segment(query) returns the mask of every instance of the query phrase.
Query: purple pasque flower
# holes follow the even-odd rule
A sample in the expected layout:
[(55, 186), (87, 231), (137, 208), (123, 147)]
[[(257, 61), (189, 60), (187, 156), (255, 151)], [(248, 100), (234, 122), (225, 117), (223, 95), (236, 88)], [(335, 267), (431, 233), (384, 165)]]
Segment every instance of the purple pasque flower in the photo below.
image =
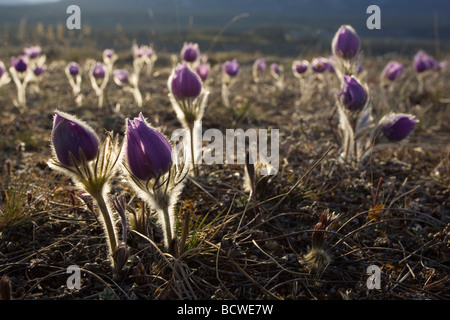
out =
[(45, 72), (45, 67), (43, 64), (42, 66), (38, 66), (34, 68), (33, 72), (35, 76), (39, 76)]
[(27, 56), (31, 59), (33, 59), (38, 57), (41, 55), (42, 51), (40, 46), (29, 46), (31, 47), (24, 48), (24, 52), (26, 56)]
[(267, 65), (265, 59), (261, 58), (259, 58), (255, 61), (254, 65), (256, 69), (256, 71), (262, 74), (263, 73), (266, 71)]
[(364, 87), (359, 83), (357, 79), (351, 76), (344, 75), (344, 88), (340, 91), (338, 95), (342, 104), (350, 111), (357, 111), (361, 110), (364, 106), (367, 100), (367, 93)]
[(197, 60), (200, 54), (198, 44), (190, 43), (184, 43), (181, 53), (182, 59), (187, 62), (193, 62)]
[(312, 70), (317, 73), (322, 73), (328, 70), (329, 67), (328, 66), (329, 64), (327, 59), (322, 57), (319, 57), (312, 60), (311, 65)]
[(80, 66), (75, 62), (71, 62), (68, 64), (68, 68), (70, 75), (75, 76), (79, 74), (81, 70)]
[(198, 65), (196, 69), (197, 74), (198, 74), (202, 81), (204, 81), (209, 77), (210, 71), (210, 65), (206, 63), (201, 63), (203, 64)]
[(115, 81), (119, 83), (120, 84), (125, 84), (129, 83), (129, 74), (127, 70), (121, 69), (123, 70), (114, 70), (113, 73)]
[(307, 71), (309, 66), (309, 62), (306, 60), (295, 60), (292, 65), (292, 69), (295, 75), (301, 75), (303, 74)]
[(173, 95), (178, 99), (197, 98), (200, 94), (202, 90), (202, 83), (200, 77), (194, 72), (185, 64), (178, 64), (178, 66), (173, 70), (172, 74), (169, 78), (169, 87)]
[(5, 73), (5, 69), (6, 69), (4, 64), (1, 60), (0, 63), (0, 77), (1, 79), (4, 73)]
[(61, 164), (68, 166), (73, 166), (72, 157), (79, 163), (83, 157), (88, 161), (95, 159), (98, 153), (99, 144), (99, 140), (92, 128), (82, 121), (68, 114), (62, 112), (56, 111), (54, 116), (53, 127), (51, 135), (52, 143), (55, 154)]
[(403, 70), (404, 69), (402, 64), (396, 61), (392, 61), (388, 62), (384, 69), (382, 73), (382, 76), (387, 79), (393, 81), (401, 77)]
[(392, 114), (387, 116), (381, 121), (383, 124), (382, 131), (385, 137), (389, 140), (393, 142), (397, 142), (402, 140), (406, 138), (416, 127), (419, 122), (413, 115), (407, 114)]
[(237, 76), (240, 70), (240, 67), (236, 59), (231, 60), (233, 61), (226, 61), (223, 66), (223, 69), (225, 73), (232, 77)]
[(280, 75), (281, 71), (281, 70), (280, 66), (276, 63), (272, 63), (270, 67), (271, 71), (276, 74), (279, 75)]
[(438, 62), (433, 58), (424, 52), (424, 51), (421, 50), (415, 54), (413, 61), (413, 65), (416, 72), (421, 73), (428, 70), (433, 69), (438, 67)]
[(114, 56), (115, 52), (113, 49), (106, 49), (103, 51), (103, 55), (108, 58), (112, 58)]
[(24, 56), (20, 56), (17, 58), (12, 58), (12, 65), (16, 71), (22, 73), (26, 71), (28, 66), (27, 58)]
[(132, 49), (133, 56), (136, 58), (139, 58), (145, 55), (146, 51), (146, 47), (144, 46), (139, 46), (135, 44), (133, 44)]
[(335, 56), (344, 59), (351, 59), (355, 57), (359, 52), (360, 40), (356, 32), (352, 26), (348, 25), (342, 25), (338, 30), (335, 35), (332, 41), (332, 51)]
[(101, 79), (105, 77), (105, 74), (106, 72), (104, 64), (100, 62), (97, 62), (94, 66), (92, 72), (92, 74), (95, 79)]
[(129, 169), (134, 176), (141, 180), (147, 181), (151, 178), (156, 178), (169, 171), (172, 165), (172, 149), (168, 141), (163, 134), (158, 131), (147, 124), (141, 112), (138, 117), (132, 121), (128, 119), (127, 123), (126, 138), (126, 159)]

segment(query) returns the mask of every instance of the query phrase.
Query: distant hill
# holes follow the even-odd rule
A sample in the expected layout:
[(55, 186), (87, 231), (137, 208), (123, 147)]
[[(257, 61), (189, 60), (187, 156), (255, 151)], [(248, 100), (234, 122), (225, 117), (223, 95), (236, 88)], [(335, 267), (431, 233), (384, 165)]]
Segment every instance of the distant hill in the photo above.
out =
[[(328, 42), (340, 24), (352, 24), (360, 35), (366, 39), (395, 39), (399, 41), (416, 40), (424, 40), (433, 41), (435, 36), (434, 19), (438, 17), (440, 39), (442, 43), (450, 42), (450, 1), (445, 0), (261, 0), (76, 0), (63, 0), (59, 2), (25, 6), (9, 5), (0, 7), (0, 24), (16, 25), (25, 20), (28, 25), (65, 23), (68, 16), (65, 9), (73, 3), (80, 7), (82, 15), (82, 26), (89, 25), (94, 31), (105, 34), (109, 31), (113, 32), (119, 26), (124, 30), (138, 35), (144, 33), (160, 36), (178, 34), (180, 39), (187, 34), (217, 34), (227, 25), (226, 32), (222, 35), (240, 35), (254, 42), (277, 41), (281, 43), (285, 42), (320, 41)], [(382, 30), (368, 30), (366, 26), (367, 13), (366, 8), (373, 3), (381, 7)], [(244, 13), (249, 15), (227, 26), (232, 18)]]

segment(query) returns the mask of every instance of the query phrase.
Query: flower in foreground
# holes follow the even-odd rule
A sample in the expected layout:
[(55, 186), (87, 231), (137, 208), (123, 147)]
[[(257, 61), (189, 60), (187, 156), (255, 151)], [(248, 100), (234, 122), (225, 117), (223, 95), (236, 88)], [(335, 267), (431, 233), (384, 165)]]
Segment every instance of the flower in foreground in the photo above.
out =
[(202, 83), (200, 77), (194, 72), (185, 64), (179, 64), (175, 69), (169, 79), (169, 84), (171, 92), (177, 99), (184, 99), (189, 98), (193, 99), (198, 97), (202, 90)]
[(108, 255), (115, 267), (116, 263), (114, 259), (114, 254), (118, 246), (118, 236), (117, 236), (115, 216), (111, 214), (111, 210), (108, 201), (106, 200), (110, 187), (110, 181), (116, 172), (121, 153), (118, 143), (118, 136), (113, 138), (111, 132), (107, 137), (101, 146), (97, 135), (92, 128), (83, 121), (69, 114), (59, 111), (55, 111), (52, 133), (52, 148), (54, 156), (48, 163), (51, 168), (66, 174), (82, 189), (91, 195), (100, 210), (102, 222), (108, 245)]
[(170, 250), (174, 249), (175, 232), (175, 216), (174, 207), (183, 186), (182, 182), (187, 173), (184, 170), (186, 166), (172, 160), (172, 150), (171, 146), (165, 137), (158, 131), (150, 126), (145, 120), (141, 112), (138, 117), (133, 120), (127, 119), (126, 140), (126, 155), (123, 165), (129, 177), (128, 181), (142, 199), (148, 203), (152, 209), (155, 209), (157, 213), (157, 219), (163, 232), (164, 241), (164, 245), (166, 249)]
[(56, 156), (61, 163), (67, 166), (73, 165), (73, 159), (76, 162), (81, 162), (82, 158), (88, 161), (95, 159), (97, 155), (99, 146), (100, 145), (99, 140), (92, 128), (82, 121), (64, 113), (56, 112), (54, 119), (53, 128), (51, 136), (54, 150)]
[(166, 138), (158, 131), (148, 125), (143, 117), (141, 112), (138, 117), (133, 120), (128, 120), (126, 135), (127, 139), (126, 150), (126, 157), (129, 168), (134, 175), (141, 180), (147, 181), (151, 178), (156, 178), (168, 172), (172, 164), (172, 149)]
[(360, 41), (358, 36), (356, 32), (352, 26), (348, 25), (342, 25), (338, 30), (335, 35), (332, 41), (332, 51), (335, 56), (339, 58), (346, 59), (346, 60), (354, 58), (358, 54), (359, 50)]
[(382, 131), (384, 135), (389, 141), (396, 142), (403, 140), (410, 135), (410, 134), (416, 127), (419, 122), (413, 115), (407, 114), (391, 114), (386, 117), (381, 121), (382, 125)]
[(357, 79), (351, 76), (344, 75), (344, 85), (343, 89), (339, 93), (339, 97), (342, 104), (350, 111), (357, 111), (362, 109), (366, 103), (368, 97), (365, 88), (359, 83)]

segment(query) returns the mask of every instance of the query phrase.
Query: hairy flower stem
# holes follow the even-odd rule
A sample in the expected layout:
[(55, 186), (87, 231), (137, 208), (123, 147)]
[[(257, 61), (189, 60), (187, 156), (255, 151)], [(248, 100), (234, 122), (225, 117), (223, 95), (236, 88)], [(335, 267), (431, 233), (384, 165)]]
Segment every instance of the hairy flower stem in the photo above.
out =
[(116, 230), (113, 224), (112, 217), (108, 205), (105, 200), (103, 192), (99, 191), (100, 192), (92, 192), (91, 195), (97, 204), (103, 219), (104, 226), (108, 240), (109, 244), (109, 250), (111, 254), (115, 251), (118, 243)]
[(190, 143), (191, 159), (193, 171), (194, 176), (197, 177), (199, 173), (198, 172), (198, 168), (195, 163), (194, 141), (194, 124), (192, 123), (189, 124)]

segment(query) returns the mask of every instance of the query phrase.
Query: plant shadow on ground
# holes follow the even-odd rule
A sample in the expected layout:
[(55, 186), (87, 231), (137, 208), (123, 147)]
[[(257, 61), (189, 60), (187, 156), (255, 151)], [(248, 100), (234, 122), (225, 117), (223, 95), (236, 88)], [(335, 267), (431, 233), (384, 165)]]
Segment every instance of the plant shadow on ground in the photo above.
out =
[[(106, 243), (98, 220), (71, 181), (49, 169), (46, 163), (51, 156), (50, 141), (53, 111), (57, 108), (86, 120), (101, 135), (103, 128), (123, 134), (125, 119), (135, 117), (141, 111), (150, 122), (168, 136), (180, 126), (168, 99), (167, 79), (171, 71), (170, 59), (161, 54), (152, 74), (143, 76), (140, 84), (145, 103), (141, 109), (111, 81), (106, 90), (106, 104), (101, 110), (85, 76), (82, 89), (85, 99), (82, 107), (76, 108), (63, 70), (66, 62), (55, 60), (50, 63), (38, 93), (28, 93), (28, 107), (21, 111), (14, 106), (15, 89), (12, 83), (0, 89), (1, 109), (1, 210), (0, 275), (10, 278), (13, 299), (353, 299), (448, 299), (450, 234), (449, 219), (450, 203), (449, 144), (450, 130), (449, 101), (435, 94), (449, 91), (448, 71), (442, 71), (430, 95), (417, 94), (415, 78), (412, 72), (405, 74), (401, 85), (393, 92), (390, 107), (396, 111), (414, 113), (421, 122), (408, 144), (375, 152), (366, 168), (359, 170), (336, 162), (340, 147), (336, 136), (337, 118), (329, 119), (338, 87), (334, 74), (326, 74), (327, 80), (317, 78), (310, 88), (311, 99), (301, 101), (297, 79), (286, 71), (284, 90), (277, 89), (268, 74), (257, 86), (251, 78), (251, 66), (254, 56), (243, 54), (239, 58), (242, 68), (238, 81), (230, 90), (233, 104), (248, 110), (233, 121), (220, 100), (220, 64), (213, 65), (209, 84), (210, 97), (203, 121), (203, 130), (210, 128), (278, 128), (280, 132), (280, 166), (277, 175), (261, 179), (253, 197), (244, 189), (244, 165), (201, 165), (199, 178), (189, 178), (177, 205), (180, 219), (189, 211), (198, 232), (190, 235), (191, 247), (179, 258), (160, 252), (161, 235), (154, 223), (150, 227), (150, 241), (129, 230), (130, 259), (121, 274), (113, 275), (106, 255)], [(325, 249), (332, 258), (330, 263), (317, 273), (310, 273), (301, 260), (310, 249), (312, 232), (322, 212), (327, 209), (340, 215), (326, 238)], [(377, 78), (383, 67), (378, 60), (366, 58), (368, 82), (372, 87), (375, 106), (384, 93), (378, 86)], [(142, 204), (127, 185), (117, 179), (112, 194), (126, 194), (130, 205), (137, 211), (142, 210)], [(368, 291), (366, 270), (372, 264), (381, 268), (381, 289)], [(67, 289), (67, 268), (70, 264), (81, 267), (81, 289)], [(290, 70), (291, 59), (284, 59), (285, 70)], [(222, 55), (211, 56), (211, 61), (222, 61)], [(379, 198), (374, 197), (381, 177)], [(119, 60), (116, 65), (126, 66), (126, 61)]]

